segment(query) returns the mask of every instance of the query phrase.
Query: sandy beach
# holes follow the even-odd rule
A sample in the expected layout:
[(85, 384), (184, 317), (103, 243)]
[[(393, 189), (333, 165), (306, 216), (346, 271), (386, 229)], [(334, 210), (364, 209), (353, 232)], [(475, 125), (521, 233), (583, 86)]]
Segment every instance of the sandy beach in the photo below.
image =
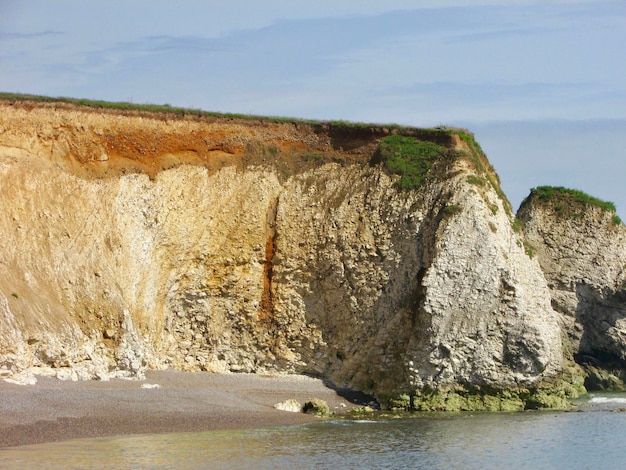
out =
[(302, 403), (313, 397), (325, 400), (332, 411), (340, 413), (367, 402), (366, 397), (335, 390), (319, 379), (296, 375), (217, 374), (168, 371), (148, 371), (145, 380), (122, 380), (73, 382), (41, 377), (35, 385), (16, 385), (0, 380), (0, 447), (7, 447), (80, 438), (134, 434), (237, 429), (283, 425), (303, 423), (318, 419), (314, 416), (277, 410), (275, 404), (292, 398)]

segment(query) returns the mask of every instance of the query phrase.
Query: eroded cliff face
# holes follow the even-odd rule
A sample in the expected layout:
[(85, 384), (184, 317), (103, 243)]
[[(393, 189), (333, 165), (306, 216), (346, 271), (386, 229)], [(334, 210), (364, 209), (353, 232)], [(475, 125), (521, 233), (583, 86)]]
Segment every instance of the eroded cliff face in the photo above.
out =
[(520, 236), (512, 230), (509, 203), (498, 194), (493, 174), (476, 163), (476, 151), (453, 133), (410, 130), (401, 131), (448, 147), (447, 157), (436, 162), (426, 183), (417, 190), (398, 190), (395, 177), (370, 162), (382, 137), (398, 130), (211, 118), (204, 119), (86, 109), (62, 105), (35, 105), (3, 102), (0, 106), (0, 224), (3, 242), (0, 251), (0, 365), (3, 376), (17, 378), (24, 370), (76, 379), (140, 376), (147, 367), (218, 371), (278, 371), (311, 373), (345, 386), (388, 397), (428, 390), (527, 390), (558, 380), (562, 367), (560, 316), (551, 308), (551, 295), (537, 261), (526, 254)]
[[(584, 204), (574, 201), (565, 193), (557, 193), (547, 201), (532, 193), (519, 210), (518, 217), (525, 222), (525, 235), (534, 248), (548, 283), (553, 307), (559, 312), (564, 334), (564, 350), (566, 359), (576, 361), (588, 369), (587, 386), (593, 388), (623, 388), (624, 368), (626, 357), (626, 228), (611, 212), (590, 204)], [(598, 372), (597, 368), (612, 371), (613, 376)]]

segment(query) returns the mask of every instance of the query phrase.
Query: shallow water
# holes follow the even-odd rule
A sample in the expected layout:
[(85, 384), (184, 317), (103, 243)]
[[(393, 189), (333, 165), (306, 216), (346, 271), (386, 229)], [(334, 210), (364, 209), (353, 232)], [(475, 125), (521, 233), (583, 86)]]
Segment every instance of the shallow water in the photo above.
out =
[(520, 469), (548, 469), (623, 468), (626, 455), (626, 414), (617, 410), (626, 405), (626, 394), (595, 395), (581, 403), (583, 412), (551, 412), (430, 414), (411, 418), (382, 421), (331, 421), (298, 426), (238, 431), (147, 435), (77, 440), (0, 450), (0, 468), (199, 468), (231, 469), (244, 468), (267, 469), (292, 468), (385, 468), (474, 469), (497, 468)]

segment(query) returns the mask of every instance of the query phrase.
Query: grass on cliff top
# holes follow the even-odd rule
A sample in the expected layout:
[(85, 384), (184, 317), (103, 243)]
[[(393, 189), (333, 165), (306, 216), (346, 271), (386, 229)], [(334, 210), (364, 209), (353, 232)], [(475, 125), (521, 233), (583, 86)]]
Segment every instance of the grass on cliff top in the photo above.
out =
[(431, 128), (419, 128), (394, 124), (380, 124), (344, 121), (329, 121), (311, 120), (289, 117), (277, 117), (213, 112), (190, 108), (176, 107), (170, 105), (142, 104), (126, 102), (115, 102), (64, 97), (51, 97), (36, 95), (0, 92), (0, 100), (39, 103), (59, 103), (91, 108), (156, 113), (180, 117), (217, 118), (236, 119), (277, 123), (285, 123), (310, 125), (317, 131), (359, 132), (363, 130), (372, 134), (374, 138), (386, 136), (381, 143), (379, 161), (383, 155), (387, 171), (401, 175), (400, 187), (404, 189), (415, 188), (420, 186), (434, 161), (447, 151), (446, 146), (450, 135), (458, 135), (467, 145), (470, 151), (468, 156), (478, 172), (493, 186), (508, 212), (511, 205), (501, 189), (499, 178), (471, 132), (461, 128), (448, 126), (438, 126)]
[(378, 148), (378, 160), (382, 162), (387, 170), (391, 173), (396, 174), (401, 176), (398, 184), (401, 189), (417, 189), (422, 185), (430, 169), (435, 161), (446, 152), (445, 147), (429, 141), (421, 141), (409, 136), (395, 135), (386, 137), (382, 140)]
[[(423, 184), (434, 162), (446, 154), (453, 154), (457, 152), (429, 140), (433, 135), (425, 136), (427, 140), (421, 140), (413, 136), (396, 134), (384, 138), (380, 143), (376, 153), (372, 160), (373, 164), (381, 161), (389, 172), (402, 176), (397, 185), (402, 189), (417, 189)], [(472, 133), (464, 129), (452, 127), (440, 126), (431, 131), (453, 135), (457, 135), (467, 146), (469, 153), (464, 151), (456, 153), (470, 160), (477, 174), (482, 176), (474, 176), (471, 182), (488, 182), (501, 200), (507, 215), (512, 216), (512, 207), (501, 187), (499, 177)]]
[(168, 115), (175, 117), (219, 118), (301, 125), (309, 125), (316, 131), (341, 131), (346, 130), (358, 132), (363, 131), (369, 132), (376, 138), (391, 134), (410, 135), (423, 140), (441, 142), (447, 140), (448, 135), (457, 134), (469, 145), (473, 152), (477, 151), (482, 155), (482, 150), (475, 141), (471, 132), (461, 128), (449, 126), (438, 126), (427, 128), (422, 128), (392, 123), (371, 123), (340, 120), (318, 120), (279, 116), (266, 116), (249, 114), (227, 113), (208, 111), (195, 108), (176, 107), (169, 104), (143, 104), (128, 102), (117, 102), (66, 97), (53, 97), (38, 95), (4, 92), (0, 92), (0, 100), (12, 102), (55, 103), (65, 104), (96, 109), (154, 113)]
[(562, 212), (566, 204), (576, 203), (585, 206), (590, 206), (599, 207), (602, 211), (613, 213), (613, 221), (614, 225), (619, 225), (622, 221), (616, 214), (616, 208), (614, 202), (604, 201), (579, 190), (562, 187), (546, 186), (540, 186), (535, 188), (531, 189), (530, 195), (526, 198), (525, 202), (533, 198), (537, 198), (542, 201), (546, 202), (551, 201), (555, 203), (555, 211)]
[[(277, 116), (265, 116), (249, 114), (227, 113), (208, 111), (195, 108), (176, 107), (169, 104), (143, 104), (128, 102), (119, 102), (63, 97), (51, 97), (39, 95), (0, 92), (0, 100), (25, 102), (52, 103), (62, 103), (99, 109), (107, 109), (125, 111), (134, 111), (169, 114), (182, 117), (186, 116), (211, 117), (251, 120), (258, 120), (276, 123), (289, 123), (308, 124), (314, 126), (327, 126), (331, 128), (341, 128), (364, 129), (375, 127), (382, 127), (386, 129), (409, 130), (416, 130), (417, 128), (395, 124), (378, 124), (335, 120), (327, 121)], [(429, 131), (437, 133), (450, 133), (447, 129), (433, 128)]]
[[(37, 95), (23, 94), (0, 92), (0, 99), (12, 101), (28, 101), (44, 103), (63, 103), (99, 109), (109, 109), (127, 111), (139, 111), (171, 114), (183, 116), (188, 115), (192, 116), (221, 117), (225, 117), (246, 119), (261, 119), (261, 116), (256, 116), (240, 114), (209, 112), (193, 108), (175, 107), (168, 104), (143, 104), (128, 102), (116, 102), (101, 100), (95, 100), (65, 97), (52, 97)], [(267, 117), (266, 119), (274, 121), (292, 121), (293, 119), (274, 117)]]
[(479, 176), (472, 178), (468, 181), (472, 184), (482, 185), (480, 181), (482, 177), (490, 184), (503, 204), (505, 211), (510, 218), (513, 214), (513, 209), (506, 195), (502, 189), (499, 175), (495, 170), (487, 158), (483, 150), (479, 144), (475, 139), (474, 134), (467, 130), (462, 128), (448, 127), (443, 128), (452, 134), (456, 135), (466, 144), (470, 151), (468, 157), (474, 168)]

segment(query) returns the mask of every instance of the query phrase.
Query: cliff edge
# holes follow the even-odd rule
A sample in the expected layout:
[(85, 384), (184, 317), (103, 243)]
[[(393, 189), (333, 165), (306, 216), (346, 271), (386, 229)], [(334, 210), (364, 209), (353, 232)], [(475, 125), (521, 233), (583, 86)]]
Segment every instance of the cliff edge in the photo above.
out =
[[(590, 328), (587, 337), (564, 341), (563, 330), (571, 331), (560, 304), (575, 308), (571, 300), (555, 302), (554, 279), (548, 275), (540, 234), (527, 216), (525, 235), (537, 245), (538, 256), (529, 255), (529, 243), (515, 227), (512, 211), (484, 154), (468, 132), (456, 129), (425, 129), (168, 113), (86, 107), (67, 103), (0, 100), (0, 228), (4, 242), (0, 250), (0, 375), (23, 382), (33, 373), (75, 379), (141, 376), (147, 368), (239, 372), (298, 372), (323, 377), (337, 385), (375, 394), (387, 405), (423, 409), (506, 409), (558, 405), (576, 389), (567, 385), (568, 361), (594, 343)], [(601, 287), (607, 306), (620, 301)], [(618, 356), (620, 345), (601, 349)], [(586, 278), (586, 271), (576, 268), (577, 278)], [(607, 266), (615, 267), (616, 259), (606, 259)], [(623, 245), (623, 226), (616, 234)], [(611, 282), (624, 282), (618, 273)]]

